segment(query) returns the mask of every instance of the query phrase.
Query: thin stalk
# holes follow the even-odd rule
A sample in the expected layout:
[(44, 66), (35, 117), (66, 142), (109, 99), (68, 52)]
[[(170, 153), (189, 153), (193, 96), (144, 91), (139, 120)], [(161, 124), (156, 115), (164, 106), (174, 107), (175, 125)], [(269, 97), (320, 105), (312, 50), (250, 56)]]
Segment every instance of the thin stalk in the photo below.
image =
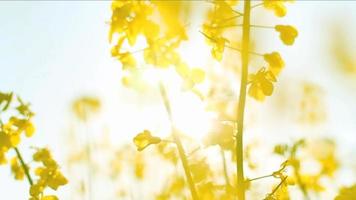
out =
[(87, 190), (88, 200), (91, 200), (93, 196), (92, 183), (92, 171), (93, 173), (92, 164), (92, 159), (91, 161), (92, 154), (92, 150), (90, 137), (88, 125), (86, 120), (84, 123), (85, 129), (86, 143), (87, 143), (85, 151), (86, 151), (87, 172)]
[(239, 99), (237, 121), (238, 125), (237, 129), (236, 140), (236, 155), (237, 159), (236, 163), (237, 179), (237, 195), (239, 200), (245, 200), (245, 189), (244, 180), (243, 157), (243, 133), (244, 115), (246, 96), (246, 90), (248, 75), (249, 52), (250, 32), (250, 8), (251, 4), (250, 0), (245, 0), (244, 5), (243, 27), (242, 40), (242, 52), (241, 50), (242, 69)]
[[(199, 31), (200, 33), (213, 42), (217, 42), (214, 38), (201, 31)], [(226, 48), (240, 52), (243, 50), (240, 49), (232, 46), (226, 45), (223, 46), (226, 47)], [(264, 54), (252, 51), (247, 52), (252, 55), (264, 57)]]
[[(251, 51), (247, 52), (252, 55), (264, 57), (264, 55), (263, 54)], [(226, 45), (225, 46), (225, 47), (236, 51), (241, 52), (242, 50), (238, 48)]]
[[(294, 174), (296, 178), (297, 184), (302, 192), (304, 196), (304, 199), (308, 200), (310, 199), (308, 193), (308, 192), (303, 182), (302, 181), (300, 173), (300, 167), (297, 165), (293, 165), (294, 170)], [(290, 157), (291, 160), (296, 159), (297, 148), (299, 147), (299, 143), (293, 145)]]
[(220, 151), (222, 159), (223, 169), (224, 175), (226, 186), (226, 190), (227, 190), (231, 187), (228, 174), (227, 166), (226, 162), (226, 158), (224, 150), (221, 148), (220, 147)]
[(199, 200), (198, 194), (196, 188), (195, 183), (194, 183), (190, 168), (188, 161), (188, 159), (183, 146), (180, 138), (179, 135), (174, 126), (172, 115), (172, 113), (170, 103), (167, 95), (166, 90), (162, 82), (161, 81), (159, 85), (160, 89), (160, 93), (162, 97), (166, 111), (168, 115), (170, 121), (172, 134), (173, 135), (173, 139), (177, 146), (178, 151), (184, 170), (185, 174), (188, 184), (191, 194), (193, 200)]
[(262, 176), (250, 179), (246, 180), (249, 182), (261, 179), (268, 178), (269, 177), (273, 177), (273, 174), (269, 174), (269, 175)]
[(250, 25), (250, 27), (257, 28), (262, 28), (271, 29), (275, 29), (275, 27), (273, 26), (259, 25)]
[[(209, 28), (216, 29), (226, 28), (239, 27), (243, 27), (243, 24), (234, 24), (232, 25), (224, 25), (211, 27)], [(275, 29), (275, 26), (261, 25), (250, 24), (250, 27), (255, 28), (273, 29)]]
[(256, 4), (252, 6), (251, 5), (251, 9), (253, 9), (257, 7), (261, 6), (265, 3), (259, 3), (257, 4)]
[(299, 169), (294, 169), (294, 173), (296, 177), (297, 184), (302, 192), (304, 196), (304, 199), (308, 200), (310, 199), (306, 188), (305, 187), (304, 183), (302, 181), (299, 171)]
[(20, 152), (16, 146), (14, 149), (18, 158), (20, 161), (22, 167), (24, 171), (28, 181), (31, 186), (33, 185), (33, 181), (28, 169), (28, 168), (24, 161)]
[(270, 197), (273, 196), (282, 185), (286, 180), (288, 177), (287, 175), (286, 177), (284, 177), (281, 181), (273, 190), (268, 196)]

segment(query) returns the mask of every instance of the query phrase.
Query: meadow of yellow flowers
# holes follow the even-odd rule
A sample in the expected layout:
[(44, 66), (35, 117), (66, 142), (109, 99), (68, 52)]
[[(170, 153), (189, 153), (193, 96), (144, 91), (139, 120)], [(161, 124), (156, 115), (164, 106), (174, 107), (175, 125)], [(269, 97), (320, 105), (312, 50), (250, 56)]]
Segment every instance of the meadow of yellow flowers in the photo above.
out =
[[(202, 0), (198, 1), (178, 0), (116, 0), (105, 4), (109, 8), (106, 13), (106, 36), (99, 40), (105, 47), (105, 57), (113, 61), (116, 74), (111, 84), (120, 84), (119, 97), (111, 96), (103, 98), (98, 94), (76, 92), (69, 105), (70, 115), (65, 132), (60, 134), (61, 141), (48, 138), (40, 143), (35, 137), (41, 138), (44, 134), (37, 135), (36, 115), (42, 115), (31, 107), (42, 107), (21, 97), (21, 93), (11, 88), (0, 88), (0, 182), (11, 181), (21, 181), (21, 197), (31, 200), (97, 200), (116, 199), (133, 200), (356, 200), (356, 159), (354, 146), (355, 136), (346, 138), (350, 144), (340, 139), (342, 133), (330, 134), (327, 124), (337, 117), (340, 127), (349, 120), (340, 115), (336, 117), (333, 102), (327, 100), (330, 88), (321, 87), (317, 80), (326, 75), (309, 72), (311, 79), (299, 76), (286, 76), (284, 71), (293, 64), (290, 58), (304, 53), (293, 51), (295, 46), (299, 49), (308, 49), (311, 44), (303, 40), (303, 29), (296, 26), (293, 22), (304, 23), (287, 17), (291, 8), (299, 3), (292, 0)], [(329, 57), (333, 59), (334, 72), (339, 73), (344, 87), (355, 88), (356, 66), (348, 36), (341, 37), (345, 28), (333, 25), (329, 33)], [(96, 84), (94, 76), (111, 69), (101, 65), (87, 80)], [(0, 200), (18, 200), (12, 196), (2, 187), (0, 191)], [(88, 63), (95, 62), (95, 57), (78, 53), (78, 57)], [(51, 119), (57, 126), (50, 129), (60, 129), (60, 116), (51, 115)], [(78, 84), (87, 71), (80, 71), (72, 85)], [(55, 95), (61, 96), (63, 87), (51, 88)], [(88, 2), (66, 2), (70, 6), (82, 6)], [(108, 123), (122, 128), (114, 132)], [(99, 91), (118, 92), (98, 86)], [(309, 2), (314, 5), (329, 4), (328, 2)], [(298, 74), (303, 68), (296, 68), (291, 74)], [(87, 49), (84, 40), (79, 49)], [(5, 176), (6, 168), (10, 169), (11, 175)], [(343, 102), (343, 97), (334, 96), (339, 102)], [(56, 107), (56, 103), (48, 102), (49, 107)], [(294, 12), (294, 18), (304, 14)], [(356, 108), (351, 106), (346, 112), (351, 112)], [(347, 97), (355, 100), (350, 91)], [(72, 73), (72, 67), (65, 75)]]

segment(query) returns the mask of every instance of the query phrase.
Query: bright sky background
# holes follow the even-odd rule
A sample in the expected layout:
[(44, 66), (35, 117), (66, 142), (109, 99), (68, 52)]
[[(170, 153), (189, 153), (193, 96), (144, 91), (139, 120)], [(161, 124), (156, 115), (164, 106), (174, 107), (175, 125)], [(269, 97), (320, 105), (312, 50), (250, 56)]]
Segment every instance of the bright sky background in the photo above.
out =
[[(109, 26), (106, 22), (110, 19), (110, 2), (77, 2), (61, 1), (49, 2), (44, 1), (14, 2), (8, 2), (0, 1), (0, 91), (13, 91), (21, 96), (25, 100), (31, 102), (32, 107), (36, 114), (35, 121), (37, 132), (35, 136), (26, 141), (32, 145), (41, 146), (49, 145), (56, 155), (61, 156), (61, 152), (65, 146), (63, 136), (67, 131), (72, 119), (70, 112), (71, 101), (82, 95), (94, 95), (100, 97), (103, 101), (104, 110), (111, 114), (103, 116), (101, 124), (111, 127), (111, 131), (118, 135), (117, 139), (127, 140), (135, 133), (145, 127), (160, 126), (159, 121), (166, 121), (164, 112), (155, 113), (156, 107), (144, 108), (145, 102), (139, 101), (135, 93), (120, 86), (120, 76), (119, 63), (110, 57), (110, 46), (107, 39)], [(299, 29), (299, 35), (295, 46), (286, 48), (279, 44), (277, 34), (266, 34), (266, 38), (276, 37), (268, 42), (264, 41), (266, 48), (272, 49), (276, 48), (282, 51), (287, 64), (285, 71), (286, 76), (281, 78), (281, 84), (288, 82), (288, 74), (299, 78), (303, 77), (322, 85), (326, 91), (328, 99), (329, 119), (328, 124), (319, 133), (337, 136), (337, 140), (349, 147), (356, 144), (355, 134), (356, 126), (356, 110), (355, 81), (345, 81), (333, 70), (330, 63), (327, 40), (331, 22), (338, 21), (349, 31), (350, 42), (356, 42), (351, 36), (355, 34), (356, 2), (303, 1), (288, 5), (288, 17), (281, 19), (276, 19), (271, 15), (266, 18), (272, 22), (294, 24)], [(27, 187), (25, 183), (13, 182), (8, 166), (0, 166), (0, 196), (18, 200), (27, 198)], [(139, 121), (140, 125), (136, 125), (135, 121)], [(154, 119), (146, 118), (151, 115)], [(134, 115), (141, 112), (140, 116)], [(259, 30), (257, 35), (262, 34)], [(277, 129), (272, 127), (271, 131)]]

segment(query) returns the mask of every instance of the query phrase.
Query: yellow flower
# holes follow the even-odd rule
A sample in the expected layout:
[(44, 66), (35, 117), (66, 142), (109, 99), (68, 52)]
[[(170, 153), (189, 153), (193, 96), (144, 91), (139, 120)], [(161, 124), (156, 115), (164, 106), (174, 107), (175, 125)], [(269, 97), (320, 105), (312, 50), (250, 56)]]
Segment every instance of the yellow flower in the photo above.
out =
[(145, 173), (145, 165), (144, 160), (142, 155), (136, 155), (134, 162), (134, 169), (135, 175), (137, 179), (141, 179), (141, 181), (144, 177)]
[(250, 87), (248, 91), (249, 95), (257, 100), (262, 101), (264, 100), (265, 96), (271, 96), (273, 91), (273, 83), (271, 82), (276, 82), (276, 79), (272, 72), (267, 70), (267, 72), (264, 67), (255, 74), (251, 74), (250, 77)]
[(48, 196), (43, 196), (41, 200), (58, 200), (58, 197), (53, 195), (46, 195)]
[(0, 166), (2, 164), (6, 164), (7, 162), (6, 155), (5, 154), (6, 152), (0, 149)]
[(40, 181), (44, 186), (48, 186), (53, 189), (57, 191), (58, 187), (64, 185), (68, 183), (68, 181), (58, 169), (57, 167), (39, 167), (35, 170), (35, 174), (40, 177)]
[(152, 7), (146, 3), (139, 2), (133, 1), (126, 1), (124, 2), (113, 2), (112, 7), (113, 13), (111, 19), (111, 24), (109, 35), (109, 41), (111, 42), (112, 38), (114, 34), (120, 34), (124, 33), (128, 41), (131, 46), (135, 44), (137, 38), (140, 34), (144, 34), (151, 39), (155, 39), (158, 35), (158, 26), (147, 18), (151, 15), (153, 11)]
[(281, 70), (284, 68), (285, 64), (283, 60), (278, 52), (271, 52), (273, 53), (265, 54), (264, 55), (264, 59), (269, 65), (268, 69), (276, 76), (278, 76)]
[(321, 167), (320, 175), (326, 175), (332, 177), (336, 171), (339, 167), (339, 162), (336, 155), (336, 149), (335, 144), (332, 140), (326, 139), (320, 139), (318, 140), (313, 140), (311, 144), (309, 148), (310, 148), (310, 154), (320, 163)]
[(120, 61), (122, 65), (122, 67), (124, 70), (127, 69), (135, 68), (136, 66), (136, 61), (132, 54), (128, 52), (124, 53), (121, 53), (117, 56)]
[(4, 111), (7, 110), (7, 109), (9, 106), (11, 102), (13, 95), (12, 91), (11, 93), (4, 93), (0, 92), (0, 105), (1, 107), (4, 101), (4, 107), (0, 110)]
[(168, 191), (173, 194), (178, 194), (184, 189), (185, 185), (185, 179), (181, 176), (175, 176), (171, 177), (173, 178), (171, 185), (170, 184), (169, 189)]
[(51, 155), (48, 149), (46, 148), (40, 148), (42, 149), (38, 149), (36, 152), (36, 153), (33, 154), (33, 160), (39, 162), (43, 162), (49, 159), (51, 159)]
[(194, 163), (190, 164), (190, 169), (195, 182), (197, 183), (201, 182), (205, 180), (209, 177), (210, 177), (212, 173), (210, 168), (206, 160), (204, 159), (196, 161)]
[(1, 149), (6, 152), (9, 149), (13, 147), (16, 147), (20, 142), (20, 133), (15, 131), (12, 129), (8, 127), (5, 127), (9, 124), (5, 124), (7, 125), (4, 125), (3, 131), (0, 131), (0, 151)]
[[(180, 64), (182, 65), (177, 65), (176, 70), (182, 78), (184, 80), (183, 87), (185, 89), (189, 89), (187, 90), (193, 89), (196, 84), (199, 84), (203, 82), (205, 78), (205, 73), (202, 69), (196, 68), (190, 69), (184, 64)], [(183, 66), (185, 67), (182, 67)]]
[(314, 175), (304, 174), (299, 178), (301, 178), (301, 182), (304, 186), (310, 190), (312, 190), (316, 192), (320, 192), (325, 190), (325, 189), (320, 180), (320, 175)]
[(173, 64), (177, 64), (178, 63), (180, 59), (179, 55), (176, 51), (176, 49), (179, 45), (179, 41), (173, 40), (175, 39), (166, 38), (162, 38), (158, 40), (150, 40), (146, 43), (148, 43), (149, 47), (144, 50), (144, 57), (145, 61), (147, 64), (151, 64), (157, 67), (166, 68), (171, 65)]
[(168, 160), (176, 164), (178, 160), (178, 157), (177, 153), (176, 148), (172, 146), (167, 143), (161, 143), (157, 145), (157, 150), (159, 154), (163, 159)]
[(339, 194), (335, 197), (335, 200), (350, 200), (355, 198), (356, 194), (356, 183), (355, 185), (348, 187), (344, 187), (339, 190)]
[[(35, 175), (39, 177), (39, 178), (36, 183), (31, 186), (30, 191), (31, 198), (35, 200), (43, 200), (44, 197), (40, 198), (43, 194), (42, 194), (45, 188), (48, 187), (52, 188), (53, 190), (57, 190), (59, 186), (62, 186), (68, 183), (68, 181), (60, 171), (58, 166), (56, 162), (52, 157), (51, 154), (48, 149), (44, 148), (40, 148), (42, 149), (37, 149), (37, 150), (33, 155), (33, 160), (37, 162), (41, 162), (43, 165), (43, 167), (38, 167), (35, 171)], [(58, 197), (52, 196), (54, 195), (50, 195), (46, 197), (49, 200), (54, 200)]]
[(284, 4), (289, 1), (285, 0), (263, 0), (263, 5), (266, 9), (273, 10), (275, 15), (279, 17), (284, 17), (286, 15), (287, 11), (286, 6)]
[(233, 125), (228, 124), (219, 122), (214, 122), (212, 129), (209, 133), (204, 140), (204, 144), (208, 146), (213, 145), (219, 145), (222, 149), (227, 150), (233, 150), (234, 148), (234, 142), (233, 137), (234, 131), (233, 133), (234, 128)]
[(30, 121), (26, 119), (19, 119), (15, 117), (11, 117), (8, 124), (10, 126), (14, 125), (13, 126), (17, 127), (17, 132), (20, 133), (23, 131), (24, 131), (26, 136), (29, 137), (30, 137), (34, 134), (35, 130), (34, 126), (31, 121)]
[(21, 115), (29, 118), (33, 116), (34, 116), (34, 114), (31, 110), (30, 108), (30, 104), (28, 102), (27, 104), (23, 102), (23, 100), (18, 96), (17, 95), (18, 102), (19, 100), (20, 105), (16, 107), (16, 109)]
[[(34, 184), (30, 186), (30, 190), (29, 192), (32, 197), (40, 197), (38, 196), (43, 192), (44, 188), (45, 187), (41, 184), (37, 183), (35, 184)], [(36, 199), (38, 198), (34, 198)]]
[(276, 31), (280, 33), (280, 38), (286, 46), (287, 45), (293, 45), (296, 37), (298, 36), (298, 32), (295, 27), (294, 27), (290, 25), (276, 25), (275, 28)]
[(225, 46), (225, 43), (229, 41), (228, 40), (222, 37), (217, 37), (219, 38), (213, 38), (214, 41), (212, 50), (211, 51), (212, 55), (216, 60), (221, 61), (222, 59), (223, 54)]
[(47, 176), (48, 183), (47, 183), (49, 187), (55, 190), (57, 190), (59, 186), (67, 185), (68, 181), (64, 175), (58, 170), (54, 170), (49, 173), (48, 174), (48, 178)]
[(72, 105), (72, 109), (74, 113), (80, 120), (85, 121), (89, 118), (89, 116), (93, 114), (98, 112), (100, 109), (101, 104), (99, 99), (94, 97), (88, 96), (84, 96), (74, 101)]
[(208, 200), (213, 200), (217, 199), (217, 198), (214, 192), (215, 191), (214, 184), (211, 182), (206, 182), (208, 183), (203, 183), (198, 185), (198, 189), (200, 194), (201, 194), (201, 199)]
[(146, 130), (142, 131), (144, 132), (138, 134), (138, 135), (134, 137), (133, 141), (136, 146), (138, 151), (142, 151), (143, 150), (148, 146), (152, 144), (157, 144), (161, 142), (161, 139), (159, 137), (155, 137), (151, 135), (150, 131)]
[(18, 161), (17, 157), (13, 157), (10, 162), (11, 170), (14, 175), (16, 180), (23, 180), (23, 179), (25, 175), (25, 173), (23, 169), (20, 165)]

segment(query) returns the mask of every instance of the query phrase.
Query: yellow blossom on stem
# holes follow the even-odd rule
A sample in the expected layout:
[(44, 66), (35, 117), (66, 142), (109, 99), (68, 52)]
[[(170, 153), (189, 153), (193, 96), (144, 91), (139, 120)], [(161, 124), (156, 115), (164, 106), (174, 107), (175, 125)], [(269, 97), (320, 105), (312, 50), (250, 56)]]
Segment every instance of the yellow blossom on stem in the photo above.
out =
[(273, 87), (273, 82), (276, 82), (276, 79), (272, 72), (263, 68), (262, 68), (255, 74), (251, 74), (249, 78), (250, 78), (250, 84), (251, 84), (248, 91), (249, 95), (257, 100), (262, 101), (265, 99), (265, 96), (271, 96), (273, 91), (274, 85)]
[(5, 154), (6, 152), (2, 150), (0, 150), (0, 166), (2, 164), (6, 164), (7, 162), (7, 160)]
[(282, 69), (284, 68), (285, 64), (283, 60), (278, 52), (271, 52), (273, 53), (268, 53), (263, 55), (265, 61), (269, 64), (268, 69), (276, 76), (278, 76)]
[(276, 25), (275, 28), (276, 31), (280, 33), (280, 38), (285, 45), (293, 45), (296, 37), (298, 36), (298, 32), (296, 28), (290, 25)]
[(21, 166), (18, 161), (18, 158), (17, 157), (13, 157), (10, 162), (11, 170), (16, 180), (23, 180), (25, 175), (24, 169)]
[(20, 132), (24, 131), (26, 136), (29, 137), (30, 137), (34, 134), (35, 130), (34, 126), (31, 121), (30, 121), (26, 119), (20, 119), (16, 117), (11, 117), (9, 121), (8, 126), (13, 126), (17, 127), (17, 132), (22, 133)]
[(53, 195), (46, 195), (48, 196), (44, 196), (40, 199), (43, 200), (58, 200), (58, 197)]
[(37, 183), (35, 184), (34, 184), (30, 186), (30, 190), (29, 192), (33, 199), (38, 199), (34, 197), (39, 197), (42, 192), (43, 192), (44, 188), (44, 186), (38, 183)]
[(133, 141), (136, 146), (138, 151), (142, 151), (143, 150), (147, 147), (152, 144), (157, 144), (161, 142), (161, 139), (158, 137), (152, 136), (150, 131), (146, 130), (144, 130), (144, 131), (140, 133), (136, 136), (134, 137)]
[(180, 41), (178, 40), (171, 39), (167, 38), (162, 38), (158, 40), (149, 40), (148, 43), (149, 47), (144, 50), (144, 58), (146, 63), (154, 65), (156, 67), (166, 68), (173, 64), (177, 63), (180, 59), (179, 55), (176, 51), (176, 49), (179, 45)]
[(349, 187), (344, 187), (339, 190), (339, 194), (335, 197), (335, 200), (349, 200), (353, 199), (356, 195), (356, 184), (354, 185), (353, 185)]
[(287, 10), (285, 5), (284, 4), (289, 1), (285, 0), (263, 0), (263, 5), (266, 9), (274, 11), (274, 14), (278, 17), (283, 17), (287, 14)]
[(225, 43), (229, 41), (228, 40), (222, 37), (218, 37), (220, 38), (214, 38), (213, 49), (212, 47), (211, 53), (214, 58), (219, 61), (223, 60), (222, 59), (225, 46)]
[[(40, 198), (42, 195), (43, 191), (46, 187), (50, 187), (52, 189), (57, 191), (58, 187), (62, 186), (68, 183), (68, 181), (64, 175), (61, 172), (55, 160), (54, 161), (50, 152), (47, 148), (40, 148), (42, 149), (37, 149), (37, 150), (33, 155), (33, 160), (37, 162), (41, 162), (44, 166), (36, 168), (35, 173), (39, 178), (36, 183), (31, 186), (30, 191), (31, 198), (36, 199), (42, 199)], [(48, 199), (55, 199), (55, 196), (47, 196)]]

